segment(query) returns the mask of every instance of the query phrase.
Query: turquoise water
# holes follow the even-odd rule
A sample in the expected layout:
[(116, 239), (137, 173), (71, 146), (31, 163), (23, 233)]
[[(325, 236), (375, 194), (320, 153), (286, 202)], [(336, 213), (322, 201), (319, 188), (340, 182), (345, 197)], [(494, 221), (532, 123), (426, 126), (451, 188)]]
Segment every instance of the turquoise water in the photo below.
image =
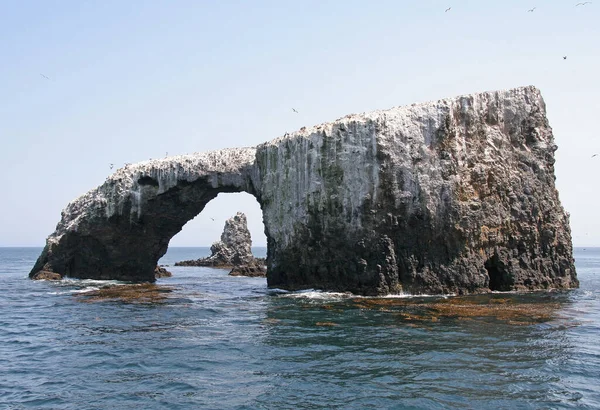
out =
[[(314, 292), (288, 293), (267, 289), (265, 279), (230, 277), (225, 270), (194, 267), (169, 267), (175, 276), (158, 280), (157, 286), (144, 288), (144, 298), (95, 292), (107, 282), (68, 280), (60, 282), (30, 281), (26, 275), (42, 249), (30, 248), (0, 248), (0, 404), (0, 408), (17, 409), (319, 409), (407, 408), (422, 409), (471, 408), (475, 409), (600, 408), (600, 349), (598, 341), (600, 326), (600, 249), (576, 249), (576, 264), (582, 288), (573, 291), (525, 294), (498, 294), (474, 297), (360, 298), (349, 295)], [(172, 248), (161, 261), (163, 265), (207, 255), (207, 248)], [(255, 256), (264, 256), (264, 249), (255, 249)]]

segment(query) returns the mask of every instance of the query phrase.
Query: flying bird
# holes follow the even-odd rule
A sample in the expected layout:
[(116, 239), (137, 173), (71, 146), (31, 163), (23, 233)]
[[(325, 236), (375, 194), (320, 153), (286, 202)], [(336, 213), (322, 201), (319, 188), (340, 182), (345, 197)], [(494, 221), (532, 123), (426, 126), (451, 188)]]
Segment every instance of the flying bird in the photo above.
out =
[(215, 221), (215, 219), (211, 217), (209, 218), (213, 221)]
[(590, 4), (593, 2), (587, 1), (585, 2), (581, 2), (576, 4), (576, 8), (578, 6), (584, 6), (588, 4)]
[(294, 108), (292, 108), (293, 112), (298, 113), (298, 111)]
[(563, 56), (563, 59), (566, 60), (567, 58), (567, 56)]
[(41, 77), (46, 79), (49, 80), (51, 79), (45, 75), (40, 73), (40, 75)]
[(597, 152), (596, 154), (594, 154), (590, 157), (593, 158), (595, 157), (598, 156)]
[(114, 164), (111, 163), (110, 165), (110, 169), (113, 169)]
[(446, 9), (445, 12), (447, 12), (451, 10), (451, 7), (450, 7)]
[(534, 12), (534, 10), (538, 7), (533, 7), (533, 8), (528, 10), (528, 12)]

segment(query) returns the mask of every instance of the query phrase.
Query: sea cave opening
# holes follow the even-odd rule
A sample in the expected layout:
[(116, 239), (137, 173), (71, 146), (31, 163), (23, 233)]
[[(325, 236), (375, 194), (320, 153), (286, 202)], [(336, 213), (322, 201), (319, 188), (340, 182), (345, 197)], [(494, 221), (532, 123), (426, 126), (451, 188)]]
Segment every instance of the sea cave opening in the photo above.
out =
[(509, 291), (513, 289), (514, 281), (513, 276), (506, 270), (503, 262), (499, 260), (498, 254), (494, 254), (493, 256), (486, 261), (484, 266), (488, 273), (489, 279), (489, 287), (491, 291)]

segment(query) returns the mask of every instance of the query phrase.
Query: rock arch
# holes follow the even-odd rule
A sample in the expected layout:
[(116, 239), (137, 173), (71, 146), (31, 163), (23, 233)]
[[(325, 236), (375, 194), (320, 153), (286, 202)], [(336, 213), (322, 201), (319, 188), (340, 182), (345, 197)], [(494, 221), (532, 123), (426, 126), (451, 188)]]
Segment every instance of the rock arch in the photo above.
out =
[(252, 173), (256, 150), (252, 148), (222, 150), (208, 153), (180, 156), (125, 166), (107, 178), (105, 183), (70, 203), (62, 213), (62, 219), (54, 233), (48, 239), (44, 250), (32, 272), (42, 270), (56, 272), (64, 276), (97, 279), (114, 279), (132, 281), (153, 281), (153, 271), (157, 262), (166, 252), (170, 239), (181, 230), (186, 223), (200, 213), (206, 204), (222, 192), (247, 192), (254, 195)]
[(70, 203), (29, 276), (48, 271), (75, 277), (152, 281), (155, 264), (166, 250), (170, 238), (220, 192), (247, 192), (255, 196), (261, 206), (267, 239), (267, 285), (289, 289), (317, 288), (373, 295), (400, 292), (423, 293), (471, 293), (490, 291), (489, 267), (500, 266), (511, 279), (510, 290), (577, 287), (568, 217), (562, 208), (554, 184), (554, 140), (540, 92), (532, 86), (517, 89), (477, 94), (350, 116), (299, 131), (252, 148), (228, 149), (145, 162), (118, 169), (104, 184)]

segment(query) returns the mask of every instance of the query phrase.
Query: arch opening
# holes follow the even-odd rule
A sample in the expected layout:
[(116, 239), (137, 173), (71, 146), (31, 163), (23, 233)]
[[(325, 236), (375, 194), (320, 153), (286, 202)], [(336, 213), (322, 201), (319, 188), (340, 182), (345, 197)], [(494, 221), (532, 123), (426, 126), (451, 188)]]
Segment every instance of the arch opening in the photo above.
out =
[[(194, 261), (212, 256), (212, 249), (215, 244), (214, 250), (219, 255), (247, 255), (241, 260), (253, 260), (249, 255), (260, 260), (267, 258), (267, 242), (261, 207), (254, 195), (244, 192), (231, 193), (222, 192), (207, 202), (197, 214), (184, 224), (179, 232), (170, 238), (166, 254), (159, 260), (159, 265), (170, 265), (183, 262), (183, 266), (207, 266), (205, 265), (195, 265)], [(231, 246), (216, 244), (221, 241), (227, 221), (241, 212), (246, 216), (246, 227), (250, 235), (251, 248), (247, 247), (246, 236), (240, 234), (244, 229), (240, 224), (240, 219), (236, 217), (237, 227), (233, 230), (237, 233), (231, 236), (232, 224), (229, 228), (229, 240), (223, 240)], [(240, 245), (234, 249), (231, 244), (231, 238), (236, 238), (233, 242)], [(218, 256), (216, 260), (223, 260)], [(189, 262), (192, 265), (184, 265)]]
[(214, 199), (210, 200), (202, 210), (185, 224), (180, 231), (170, 239), (169, 247), (209, 247), (220, 238), (226, 220), (232, 217), (238, 212), (244, 213), (247, 218), (247, 223), (251, 236), (253, 247), (266, 247), (266, 238), (263, 220), (262, 211), (258, 202), (254, 196), (246, 192), (226, 193), (221, 192)]

